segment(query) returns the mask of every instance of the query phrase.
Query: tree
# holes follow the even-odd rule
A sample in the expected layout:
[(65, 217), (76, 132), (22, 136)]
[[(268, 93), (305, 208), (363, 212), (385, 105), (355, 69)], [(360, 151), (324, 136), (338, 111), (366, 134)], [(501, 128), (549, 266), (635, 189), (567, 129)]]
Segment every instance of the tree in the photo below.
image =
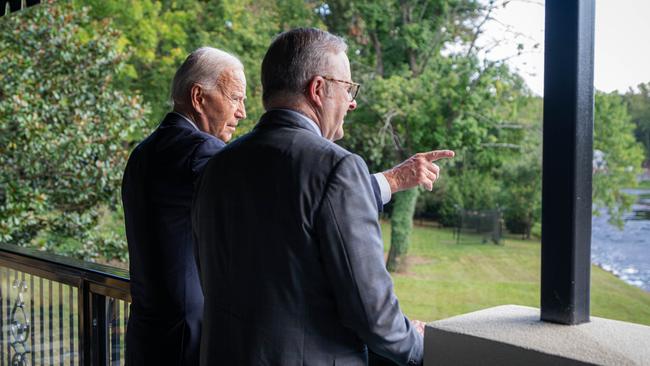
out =
[(196, 22), (198, 30), (196, 38), (203, 44), (221, 48), (234, 54), (244, 63), (247, 80), (247, 97), (246, 105), (248, 118), (239, 124), (236, 135), (239, 136), (249, 131), (255, 124), (264, 111), (261, 101), (262, 97), (261, 74), (261, 62), (273, 37), (283, 31), (299, 26), (310, 26), (323, 27), (314, 10), (315, 4), (302, 0), (286, 0), (282, 1), (272, 0), (226, 0), (205, 3)]
[(114, 40), (118, 51), (122, 52), (125, 58), (122, 66), (115, 76), (115, 87), (126, 92), (135, 92), (141, 95), (148, 109), (147, 118), (147, 129), (140, 130), (136, 140), (142, 139), (148, 132), (154, 128), (171, 108), (170, 101), (170, 85), (176, 69), (183, 61), (196, 40), (196, 21), (200, 14), (203, 3), (193, 1), (117, 0), (73, 0), (74, 9), (86, 11), (92, 20), (80, 24), (84, 31), (94, 36), (103, 33), (103, 27), (107, 26), (120, 31)]
[(637, 179), (643, 160), (643, 148), (635, 139), (634, 134), (635, 126), (630, 117), (622, 96), (615, 93), (608, 94), (597, 92), (595, 96), (594, 127), (594, 149), (603, 152), (604, 166), (594, 170), (593, 183), (593, 200), (596, 207), (606, 208), (610, 216), (610, 221), (620, 227), (623, 225), (622, 214), (629, 209), (633, 203), (633, 196), (623, 193), (622, 189), (637, 186)]
[(506, 228), (512, 233), (523, 234), (526, 238), (530, 238), (533, 226), (541, 219), (541, 212), (542, 126), (542, 114), (543, 102), (541, 97), (534, 97), (524, 94), (515, 94), (513, 102), (504, 108), (504, 119), (517, 122), (507, 124), (508, 129), (513, 129), (514, 135), (510, 137), (511, 144), (514, 148), (509, 156), (503, 156), (503, 163), (495, 174), (501, 188), (499, 196), (499, 206), (502, 210)]
[(631, 90), (624, 95), (624, 98), (628, 105), (628, 109), (630, 117), (635, 126), (635, 134), (638, 141), (643, 144), (645, 151), (645, 160), (650, 162), (650, 82), (637, 85), (638, 92)]
[[(0, 24), (0, 241), (28, 246), (37, 235), (45, 237), (45, 245), (50, 248), (66, 248), (81, 257), (92, 258), (103, 244), (121, 246), (122, 238), (102, 237), (93, 232), (102, 206), (117, 204), (119, 185), (128, 152), (129, 138), (143, 127), (146, 110), (142, 107), (140, 98), (116, 89), (115, 76), (124, 65), (125, 56), (116, 45), (120, 34), (105, 25), (91, 35), (83, 28), (91, 22), (85, 11), (74, 10), (69, 4), (54, 4), (50, 2), (27, 10), (19, 16), (9, 17)], [(82, 245), (69, 246), (70, 239)]]
[[(484, 23), (488, 20), (492, 5), (484, 6), (478, 1), (466, 0), (445, 1), (441, 0), (415, 1), (338, 1), (327, 2), (332, 13), (324, 18), (331, 31), (348, 36), (353, 74), (364, 84), (358, 111), (350, 115), (349, 139), (345, 143), (368, 158), (374, 168), (384, 168), (408, 157), (417, 152), (440, 148), (457, 149), (458, 156), (449, 164), (461, 170), (479, 167), (489, 172), (498, 161), (497, 150), (480, 148), (483, 144), (495, 142), (499, 113), (497, 95), (505, 89), (513, 88), (522, 83), (501, 63), (478, 60), (476, 40)], [(411, 190), (396, 194), (391, 218), (392, 226), (391, 246), (386, 267), (391, 271), (401, 269), (403, 256), (407, 253), (413, 214), (419, 191)]]
[(536, 156), (528, 155), (518, 163), (506, 166), (502, 175), (502, 186), (501, 197), (505, 223), (508, 230), (512, 233), (524, 234), (525, 238), (530, 239), (533, 225), (541, 219), (541, 164), (540, 155)]
[[(151, 112), (147, 117), (149, 129), (153, 129), (171, 108), (169, 101), (171, 81), (177, 68), (191, 51), (202, 46), (216, 47), (232, 53), (243, 62), (247, 78), (247, 113), (252, 117), (240, 123), (236, 135), (248, 132), (256, 122), (255, 117), (262, 115), (260, 72), (261, 61), (272, 38), (281, 31), (297, 26), (323, 26), (315, 12), (316, 3), (299, 0), (230, 0), (201, 2), (193, 0), (157, 1), (151, 0), (74, 0), (77, 8), (89, 6), (89, 14), (96, 21), (88, 26), (90, 33), (107, 21), (121, 32), (118, 44), (129, 56), (123, 69), (118, 76), (118, 85), (122, 90), (136, 91), (142, 95)], [(147, 131), (143, 131), (141, 138), (145, 136)]]

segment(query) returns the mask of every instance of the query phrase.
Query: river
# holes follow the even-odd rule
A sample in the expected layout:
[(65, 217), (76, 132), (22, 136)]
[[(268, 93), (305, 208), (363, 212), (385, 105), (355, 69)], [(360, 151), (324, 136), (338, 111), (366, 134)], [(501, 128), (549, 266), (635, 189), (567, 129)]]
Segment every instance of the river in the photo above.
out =
[(632, 212), (624, 214), (624, 225), (623, 231), (608, 223), (608, 215), (603, 211), (601, 215), (592, 217), (592, 242), (591, 259), (593, 263), (610, 272), (628, 283), (650, 291), (650, 189), (630, 189), (625, 192), (637, 196), (637, 201), (634, 205)]

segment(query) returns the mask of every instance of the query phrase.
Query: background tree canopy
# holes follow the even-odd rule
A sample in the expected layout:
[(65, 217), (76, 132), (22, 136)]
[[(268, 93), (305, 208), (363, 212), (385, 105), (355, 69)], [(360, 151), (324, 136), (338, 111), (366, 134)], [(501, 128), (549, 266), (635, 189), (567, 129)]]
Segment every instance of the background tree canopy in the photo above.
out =
[[(381, 1), (247, 0), (203, 1), (187, 0), (73, 0), (50, 2), (4, 18), (0, 25), (0, 239), (4, 242), (35, 246), (88, 259), (127, 261), (119, 194), (120, 178), (129, 152), (143, 138), (151, 132), (169, 109), (169, 87), (175, 71), (191, 50), (207, 45), (227, 50), (240, 58), (246, 67), (249, 119), (240, 124), (237, 135), (248, 132), (262, 113), (260, 63), (269, 44), (277, 33), (298, 26), (321, 27), (347, 39), (354, 80), (362, 83), (358, 109), (348, 115), (343, 145), (364, 157), (374, 172), (384, 170), (415, 153), (435, 149), (455, 149), (457, 157), (441, 163), (443, 175), (430, 194), (416, 189), (394, 195), (391, 207), (392, 236), (388, 267), (393, 271), (401, 268), (409, 245), (413, 214), (447, 225), (456, 225), (459, 208), (478, 210), (501, 208), (507, 229), (529, 236), (539, 227), (541, 194), (541, 98), (531, 94), (522, 79), (503, 62), (480, 59), (477, 40), (493, 9), (508, 2), (467, 0)], [(624, 95), (597, 93), (595, 116), (595, 148), (602, 152), (607, 165), (594, 175), (594, 204), (607, 209), (616, 223), (632, 202), (621, 190), (634, 185), (644, 158), (650, 157), (650, 84), (643, 84)]]
[(98, 222), (101, 206), (116, 207), (122, 173), (128, 154), (130, 137), (143, 128), (147, 111), (142, 105), (140, 97), (117, 87), (114, 76), (125, 66), (126, 55), (116, 46), (119, 34), (105, 23), (91, 34), (85, 30), (91, 20), (84, 11), (76, 10), (66, 3), (55, 6), (37, 6), (25, 11), (24, 15), (11, 17), (0, 24), (0, 163), (0, 240), (25, 245), (40, 235), (41, 245), (59, 252), (69, 252), (82, 257), (95, 257), (98, 249), (123, 244), (123, 239), (111, 235), (98, 237), (92, 230)]

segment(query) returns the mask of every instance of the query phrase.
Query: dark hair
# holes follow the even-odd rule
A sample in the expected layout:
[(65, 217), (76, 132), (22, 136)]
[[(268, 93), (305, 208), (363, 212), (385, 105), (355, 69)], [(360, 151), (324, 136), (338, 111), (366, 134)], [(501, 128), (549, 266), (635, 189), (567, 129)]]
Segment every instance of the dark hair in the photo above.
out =
[(279, 95), (295, 95), (301, 93), (310, 79), (316, 75), (321, 75), (328, 70), (329, 58), (323, 56), (327, 53), (335, 54), (347, 51), (347, 45), (343, 39), (328, 32), (313, 28), (297, 28), (280, 34), (274, 40), (267, 51), (263, 60), (261, 73), (263, 92), (263, 101), (265, 106), (270, 99)]

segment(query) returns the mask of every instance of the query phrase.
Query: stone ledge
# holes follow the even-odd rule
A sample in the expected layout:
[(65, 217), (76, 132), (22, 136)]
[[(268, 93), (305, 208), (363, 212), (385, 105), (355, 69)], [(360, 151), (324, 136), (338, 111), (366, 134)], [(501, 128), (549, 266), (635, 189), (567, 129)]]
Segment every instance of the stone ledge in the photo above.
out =
[(539, 309), (513, 305), (504, 305), (433, 322), (427, 325), (425, 333), (425, 348), (424, 366), (439, 365), (650, 365), (650, 327), (637, 324), (593, 317), (589, 323), (572, 326), (549, 323), (540, 321)]

